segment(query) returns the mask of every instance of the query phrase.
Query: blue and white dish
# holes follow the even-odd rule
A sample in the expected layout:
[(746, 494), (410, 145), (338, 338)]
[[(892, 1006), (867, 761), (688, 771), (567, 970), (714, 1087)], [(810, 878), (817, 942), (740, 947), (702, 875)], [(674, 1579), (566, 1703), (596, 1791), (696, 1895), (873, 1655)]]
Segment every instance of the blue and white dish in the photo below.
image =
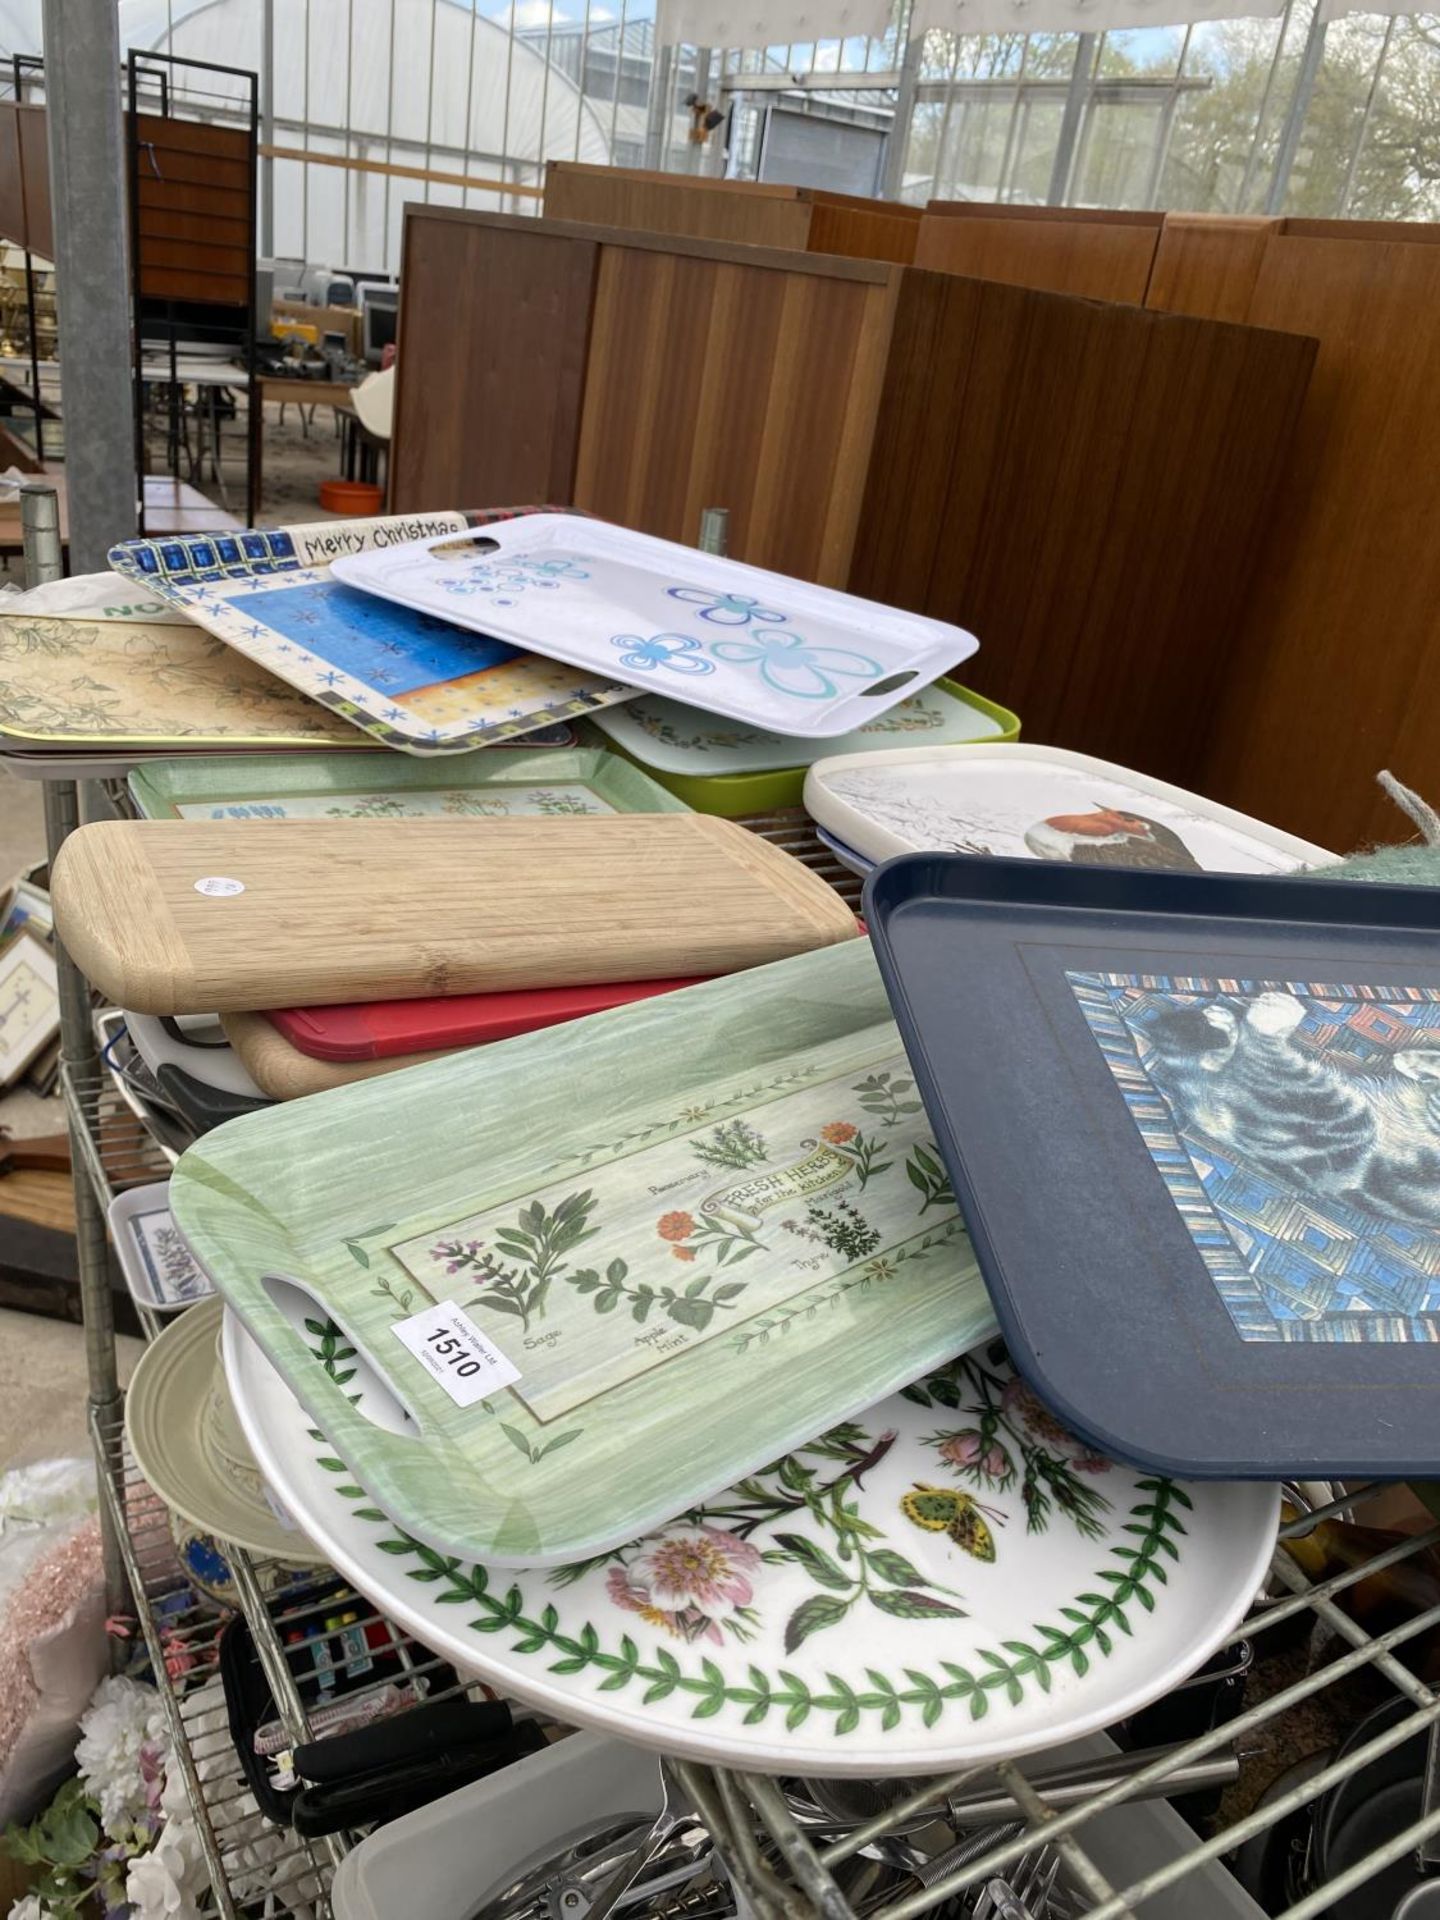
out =
[(976, 638), (958, 627), (601, 522), (563, 514), (536, 514), (456, 535), (444, 532), (335, 559), (336, 580), (418, 613), (439, 617), (577, 668), (681, 699), (689, 706), (800, 739), (828, 739), (848, 732), (920, 690), (976, 651)]

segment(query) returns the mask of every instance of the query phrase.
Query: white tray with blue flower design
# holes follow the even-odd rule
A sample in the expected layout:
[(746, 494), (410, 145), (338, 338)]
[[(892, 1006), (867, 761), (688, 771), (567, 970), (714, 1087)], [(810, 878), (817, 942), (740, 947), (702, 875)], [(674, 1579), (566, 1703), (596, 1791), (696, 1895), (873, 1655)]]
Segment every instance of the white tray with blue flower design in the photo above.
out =
[(348, 585), (629, 685), (676, 696), (689, 706), (796, 738), (827, 739), (847, 733), (924, 687), (977, 651), (976, 638), (958, 627), (595, 520), (542, 512), (459, 535), (439, 533), (401, 545), (351, 554), (332, 563), (334, 576)]
[[(1118, 1721), (1182, 1682), (1236, 1629), (1265, 1574), (1277, 1533), (1279, 1488), (1255, 1484), (1186, 1484), (1115, 1465), (1066, 1432), (993, 1347), (975, 1351), (781, 1457), (648, 1535), (577, 1564), (519, 1574), (430, 1550), (369, 1500), (240, 1321), (226, 1313), (223, 1353), (236, 1411), (270, 1486), (315, 1545), (348, 1580), (437, 1653), (568, 1722), (699, 1760), (793, 1774), (923, 1774), (1046, 1748)], [(315, 1323), (308, 1364), (364, 1402), (372, 1386), (358, 1354), (333, 1323)]]

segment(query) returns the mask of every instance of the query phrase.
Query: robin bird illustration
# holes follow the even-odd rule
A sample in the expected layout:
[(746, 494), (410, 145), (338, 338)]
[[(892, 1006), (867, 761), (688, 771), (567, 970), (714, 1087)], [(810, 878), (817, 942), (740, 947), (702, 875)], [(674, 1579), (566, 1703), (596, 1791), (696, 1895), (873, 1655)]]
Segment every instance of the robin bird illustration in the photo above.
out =
[(1079, 864), (1154, 869), (1186, 869), (1200, 872), (1201, 866), (1174, 830), (1137, 814), (1098, 804), (1092, 812), (1050, 817), (1025, 830), (1025, 844), (1037, 857)]

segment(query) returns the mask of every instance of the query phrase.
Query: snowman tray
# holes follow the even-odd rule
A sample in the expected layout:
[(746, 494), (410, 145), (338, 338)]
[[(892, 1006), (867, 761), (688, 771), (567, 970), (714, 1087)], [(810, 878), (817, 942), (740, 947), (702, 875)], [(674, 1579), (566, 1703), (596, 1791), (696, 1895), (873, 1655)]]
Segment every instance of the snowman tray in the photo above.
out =
[(912, 1064), (1017, 1367), (1066, 1422), (1106, 1452), (1162, 1470), (1221, 1477), (1433, 1477), (1440, 1468), (1440, 966), (1434, 890), (1304, 878), (1108, 871), (1012, 860), (917, 854), (886, 862), (866, 882), (864, 912)]
[[(270, 1110), (211, 1134), (185, 1155), (171, 1182), (171, 1210), (192, 1250), (334, 1445), (337, 1466), (408, 1532), (441, 1552), (510, 1565), (551, 1565), (608, 1551), (687, 1508), (990, 1334), (994, 1318), (901, 1048), (868, 943), (859, 940)], [(331, 1378), (313, 1366), (314, 1331), (335, 1321), (344, 1358)], [(363, 1381), (379, 1422), (351, 1402)]]
[(978, 642), (961, 628), (585, 517), (539, 512), (455, 537), (442, 531), (400, 546), (376, 547), (335, 560), (336, 580), (419, 613), (437, 616), (646, 691), (668, 693), (699, 709), (790, 736), (824, 739), (845, 733), (905, 699), (975, 652)]

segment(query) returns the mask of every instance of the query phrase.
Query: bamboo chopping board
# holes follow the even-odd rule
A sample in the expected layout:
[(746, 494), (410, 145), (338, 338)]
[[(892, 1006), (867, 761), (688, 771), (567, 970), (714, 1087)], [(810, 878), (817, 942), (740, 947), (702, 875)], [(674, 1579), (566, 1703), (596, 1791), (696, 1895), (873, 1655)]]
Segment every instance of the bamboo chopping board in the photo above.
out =
[(429, 1063), (456, 1049), (337, 1062), (307, 1055), (291, 1043), (262, 1013), (234, 1012), (221, 1016), (227, 1040), (262, 1091), (273, 1099), (289, 1100), (348, 1084), (383, 1073)]
[(690, 814), (306, 821), (111, 821), (84, 826), (65, 840), (51, 876), (57, 931), (75, 961), (119, 1005), (154, 1014), (229, 1011), (732, 972), (855, 937), (857, 922), (836, 894), (800, 862), (728, 820)]

